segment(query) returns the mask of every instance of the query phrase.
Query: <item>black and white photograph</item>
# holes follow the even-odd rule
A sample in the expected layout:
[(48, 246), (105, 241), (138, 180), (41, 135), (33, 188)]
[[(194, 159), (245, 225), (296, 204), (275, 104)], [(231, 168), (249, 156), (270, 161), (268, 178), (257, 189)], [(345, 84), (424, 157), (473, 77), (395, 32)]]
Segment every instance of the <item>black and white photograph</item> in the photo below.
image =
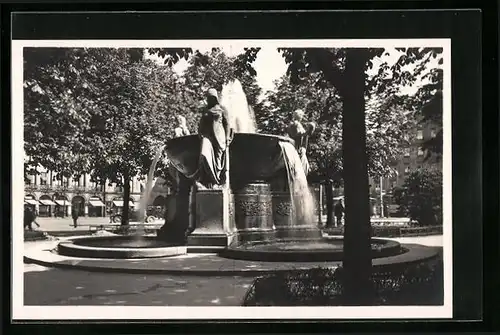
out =
[(449, 39), (203, 40), (133, 40), (13, 40), (12, 45), (12, 131), (14, 152), (12, 173), (13, 317), (25, 319), (160, 319), (351, 318), (448, 318), (452, 317), (451, 117), (451, 45)]

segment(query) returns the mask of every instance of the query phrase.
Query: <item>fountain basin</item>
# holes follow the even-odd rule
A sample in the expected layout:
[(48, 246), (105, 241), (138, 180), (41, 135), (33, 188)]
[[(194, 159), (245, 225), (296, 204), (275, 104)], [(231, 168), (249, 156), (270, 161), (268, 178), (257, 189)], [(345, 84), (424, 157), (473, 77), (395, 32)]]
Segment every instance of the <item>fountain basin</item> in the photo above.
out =
[[(329, 262), (342, 261), (343, 257), (343, 238), (317, 238), (313, 239), (288, 240), (262, 241), (256, 241), (244, 243), (239, 245), (231, 246), (219, 255), (226, 258), (251, 261), (284, 262)], [(406, 249), (402, 248), (399, 242), (389, 240), (379, 239), (371, 239), (372, 255), (374, 259), (399, 255), (405, 253)]]
[(188, 249), (184, 246), (181, 246), (165, 242), (160, 240), (155, 237), (117, 236), (106, 236), (102, 237), (89, 237), (73, 239), (74, 240), (60, 242), (57, 247), (58, 254), (65, 256), (85, 258), (100, 258), (123, 259), (146, 258), (153, 258), (174, 256), (186, 254)]
[[(232, 181), (236, 181), (244, 183), (248, 181), (263, 180), (271, 178), (279, 171), (284, 169), (284, 161), (279, 143), (283, 141), (294, 144), (293, 140), (289, 138), (281, 136), (263, 134), (247, 133), (236, 133), (230, 147), (230, 177)], [(167, 142), (165, 150), (175, 168), (183, 174), (187, 176), (193, 175), (197, 170), (200, 151), (200, 140), (198, 135), (190, 135), (171, 139)]]

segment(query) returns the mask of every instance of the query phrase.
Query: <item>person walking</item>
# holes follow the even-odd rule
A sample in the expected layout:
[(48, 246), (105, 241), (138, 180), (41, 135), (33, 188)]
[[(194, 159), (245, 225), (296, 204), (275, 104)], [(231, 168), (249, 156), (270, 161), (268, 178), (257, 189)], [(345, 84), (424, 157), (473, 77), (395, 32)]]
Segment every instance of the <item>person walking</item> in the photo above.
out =
[(79, 215), (78, 211), (74, 208), (72, 208), (72, 214), (73, 224), (74, 228), (77, 228), (77, 221), (79, 217)]
[(342, 203), (342, 199), (340, 199), (336, 204), (334, 210), (335, 215), (336, 219), (336, 226), (338, 226), (342, 225), (342, 219), (345, 209)]
[(34, 211), (30, 208), (29, 207), (25, 207), (24, 212), (24, 228), (28, 228), (29, 232), (33, 230), (32, 224), (35, 223), (39, 229), (40, 225), (36, 222), (36, 215)]

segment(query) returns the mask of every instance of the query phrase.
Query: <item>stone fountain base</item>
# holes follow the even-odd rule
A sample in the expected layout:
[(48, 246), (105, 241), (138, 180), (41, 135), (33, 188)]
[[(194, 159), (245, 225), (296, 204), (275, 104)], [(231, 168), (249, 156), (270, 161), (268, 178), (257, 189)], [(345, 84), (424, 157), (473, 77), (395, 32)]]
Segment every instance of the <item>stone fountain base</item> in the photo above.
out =
[[(187, 246), (196, 248), (200, 251), (217, 252), (231, 245), (237, 245), (257, 241), (262, 242), (289, 239), (293, 240), (302, 239), (321, 238), (321, 232), (313, 221), (308, 225), (297, 226), (293, 224), (291, 208), (290, 192), (280, 192), (272, 191), (271, 185), (264, 181), (254, 181), (233, 187), (232, 192), (226, 189), (220, 190), (191, 190), (191, 195), (186, 195), (183, 203), (187, 202), (188, 196), (191, 200), (191, 206), (186, 206), (179, 202), (174, 217), (181, 219), (171, 221), (169, 230), (162, 229), (163, 234), (159, 234), (160, 239), (171, 242), (169, 238), (183, 231), (188, 231), (188, 235), (184, 242)], [(190, 229), (187, 229), (186, 222), (193, 222)], [(179, 229), (175, 229), (179, 225)]]
[(195, 203), (193, 207), (195, 208), (195, 229), (191, 232), (187, 238), (187, 245), (191, 247), (197, 247), (206, 251), (214, 251), (225, 248), (232, 243), (235, 236), (233, 217), (230, 212), (232, 207), (232, 194), (227, 190), (197, 190), (194, 199)]

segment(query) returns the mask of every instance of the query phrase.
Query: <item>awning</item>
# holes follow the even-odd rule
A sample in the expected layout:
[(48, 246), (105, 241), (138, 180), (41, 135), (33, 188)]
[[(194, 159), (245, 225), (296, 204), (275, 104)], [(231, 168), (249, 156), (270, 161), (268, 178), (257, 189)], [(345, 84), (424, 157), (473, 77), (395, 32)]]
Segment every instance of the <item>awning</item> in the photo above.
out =
[(38, 201), (37, 201), (33, 199), (26, 199), (24, 200), (25, 204), (35, 205), (38, 204)]
[(102, 201), (95, 199), (97, 200), (90, 200), (88, 201), (91, 206), (96, 207), (104, 207), (105, 205)]
[[(125, 202), (120, 200), (117, 200), (113, 201), (113, 204), (118, 207), (123, 207), (124, 203)], [(133, 207), (135, 206), (133, 202), (129, 201), (129, 207)]]
[(42, 205), (50, 206), (52, 205), (56, 205), (52, 200), (46, 199), (43, 199), (39, 200)]
[(64, 206), (69, 206), (71, 203), (67, 200), (55, 200), (55, 202), (57, 205)]

